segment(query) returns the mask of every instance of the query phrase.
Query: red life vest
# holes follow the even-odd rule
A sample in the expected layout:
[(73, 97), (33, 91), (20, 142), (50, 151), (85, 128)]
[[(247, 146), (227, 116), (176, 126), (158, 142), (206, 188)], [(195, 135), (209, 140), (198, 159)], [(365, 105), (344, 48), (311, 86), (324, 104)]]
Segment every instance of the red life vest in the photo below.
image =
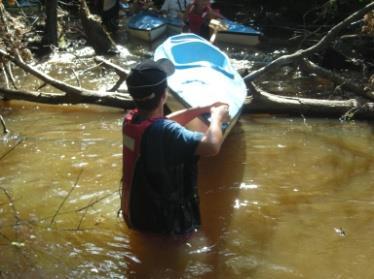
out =
[(195, 12), (196, 5), (194, 4), (192, 4), (188, 12), (188, 22), (190, 31), (196, 34), (201, 34), (202, 28), (205, 22), (206, 24), (209, 19), (207, 18), (208, 14), (211, 9), (210, 4), (208, 7), (204, 8), (203, 12), (200, 14), (196, 13), (196, 10)]
[[(199, 204), (197, 185), (197, 157), (193, 154), (186, 156), (185, 160), (168, 164), (164, 159), (163, 154), (170, 152), (167, 145), (165, 135), (169, 135), (167, 126), (171, 124), (163, 118), (152, 118), (137, 122), (137, 111), (132, 111), (125, 118), (123, 128), (123, 162), (124, 170), (121, 203), (123, 217), (129, 228), (147, 232), (167, 234), (182, 234), (190, 232), (199, 227), (200, 223)], [(149, 135), (155, 136), (151, 130), (158, 121), (164, 121), (170, 124), (160, 123), (160, 126), (155, 128), (158, 136), (155, 140), (156, 144), (152, 146), (153, 139)], [(153, 156), (153, 152), (158, 155), (155, 165), (149, 164), (149, 159)], [(157, 152), (151, 149), (157, 147)]]
[(147, 128), (155, 121), (161, 118), (152, 118), (144, 120), (139, 123), (133, 123), (134, 116), (137, 114), (138, 110), (132, 110), (125, 116), (122, 133), (123, 135), (123, 179), (121, 203), (121, 207), (124, 219), (130, 228), (132, 227), (131, 223), (130, 212), (130, 208), (129, 206), (131, 194), (131, 190), (133, 183), (133, 178), (137, 162), (140, 155), (140, 149), (142, 137)]

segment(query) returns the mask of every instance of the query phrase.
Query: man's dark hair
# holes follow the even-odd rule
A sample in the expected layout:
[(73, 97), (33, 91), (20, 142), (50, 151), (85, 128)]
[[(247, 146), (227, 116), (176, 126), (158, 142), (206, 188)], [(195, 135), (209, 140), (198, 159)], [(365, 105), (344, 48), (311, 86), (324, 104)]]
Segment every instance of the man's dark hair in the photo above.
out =
[[(141, 90), (144, 92), (139, 92), (131, 94), (130, 92), (130, 94), (134, 99), (137, 108), (143, 110), (151, 110), (155, 109), (158, 105), (163, 95), (165, 94), (167, 85), (166, 82), (164, 83), (152, 88), (152, 90), (147, 92), (147, 90)], [(142, 99), (134, 98), (134, 95), (139, 96), (139, 95), (143, 95), (147, 96)]]
[(172, 63), (167, 59), (161, 59), (157, 61), (149, 60), (140, 63), (133, 68), (132, 68), (130, 73), (126, 81), (128, 89), (130, 94), (134, 100), (138, 108), (144, 110), (151, 110), (155, 109), (158, 105), (163, 94), (165, 94), (167, 86), (167, 77), (174, 72), (174, 67)]

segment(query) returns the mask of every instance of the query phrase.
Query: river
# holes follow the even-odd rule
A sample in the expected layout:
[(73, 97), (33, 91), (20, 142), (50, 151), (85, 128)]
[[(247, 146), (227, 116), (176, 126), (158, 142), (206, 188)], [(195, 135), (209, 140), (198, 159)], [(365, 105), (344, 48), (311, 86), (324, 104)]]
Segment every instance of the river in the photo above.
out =
[[(179, 239), (143, 235), (128, 229), (118, 214), (120, 203), (119, 191), (122, 167), (122, 141), (121, 128), (124, 112), (116, 109), (94, 106), (51, 106), (17, 102), (1, 103), (0, 110), (11, 133), (0, 137), (0, 278), (374, 278), (374, 269), (371, 261), (374, 257), (373, 235), (374, 227), (374, 135), (372, 123), (364, 122), (244, 114), (226, 140), (219, 155), (212, 158), (202, 158), (199, 163), (199, 187), (203, 228), (188, 238)], [(108, 87), (115, 77), (104, 71), (94, 70), (86, 73), (82, 81), (85, 87)], [(69, 75), (75, 79), (71, 71), (61, 71), (61, 62), (42, 68), (59, 76)], [(127, 63), (148, 52), (133, 46), (128, 53)], [(22, 79), (30, 88), (39, 82)], [(278, 82), (278, 90), (285, 84)], [(268, 83), (273, 82), (268, 76)]]

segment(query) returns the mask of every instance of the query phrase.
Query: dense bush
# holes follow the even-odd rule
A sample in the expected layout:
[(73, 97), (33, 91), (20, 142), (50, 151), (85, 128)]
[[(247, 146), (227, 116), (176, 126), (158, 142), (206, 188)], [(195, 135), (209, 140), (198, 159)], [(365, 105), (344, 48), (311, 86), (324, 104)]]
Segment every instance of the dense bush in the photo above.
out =
[(354, 11), (359, 9), (371, 1), (372, 0), (310, 0), (306, 1), (294, 0), (279, 0), (275, 1), (271, 0), (232, 0), (228, 1), (216, 0), (215, 5), (221, 9), (222, 13), (228, 16), (232, 16), (239, 11), (248, 13), (249, 15), (256, 16), (256, 20), (261, 20), (270, 13), (289, 20), (296, 23), (302, 23), (304, 15), (307, 21), (318, 23), (322, 22), (327, 23), (331, 23), (336, 22), (346, 17)]

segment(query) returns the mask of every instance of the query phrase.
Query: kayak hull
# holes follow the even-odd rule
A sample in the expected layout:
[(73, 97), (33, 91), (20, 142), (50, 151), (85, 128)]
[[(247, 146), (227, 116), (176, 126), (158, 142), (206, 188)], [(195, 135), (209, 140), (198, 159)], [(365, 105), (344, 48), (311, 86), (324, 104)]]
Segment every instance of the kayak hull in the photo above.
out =
[(167, 28), (166, 24), (162, 26), (159, 26), (159, 27), (148, 30), (136, 29), (132, 28), (128, 28), (128, 34), (132, 37), (148, 42), (152, 42), (156, 40), (162, 36), (166, 32)]
[[(215, 102), (223, 102), (229, 104), (229, 113), (231, 120), (222, 127), (226, 137), (240, 115), (247, 93), (247, 89), (243, 79), (232, 66), (227, 55), (206, 40), (194, 34), (185, 33), (170, 37), (156, 49), (154, 59), (168, 58), (175, 65), (175, 73), (168, 78), (168, 84), (171, 97), (168, 104), (172, 110), (192, 107), (209, 105)], [(205, 131), (209, 125), (210, 121), (210, 115), (203, 115), (200, 119), (193, 124), (195, 130)]]

